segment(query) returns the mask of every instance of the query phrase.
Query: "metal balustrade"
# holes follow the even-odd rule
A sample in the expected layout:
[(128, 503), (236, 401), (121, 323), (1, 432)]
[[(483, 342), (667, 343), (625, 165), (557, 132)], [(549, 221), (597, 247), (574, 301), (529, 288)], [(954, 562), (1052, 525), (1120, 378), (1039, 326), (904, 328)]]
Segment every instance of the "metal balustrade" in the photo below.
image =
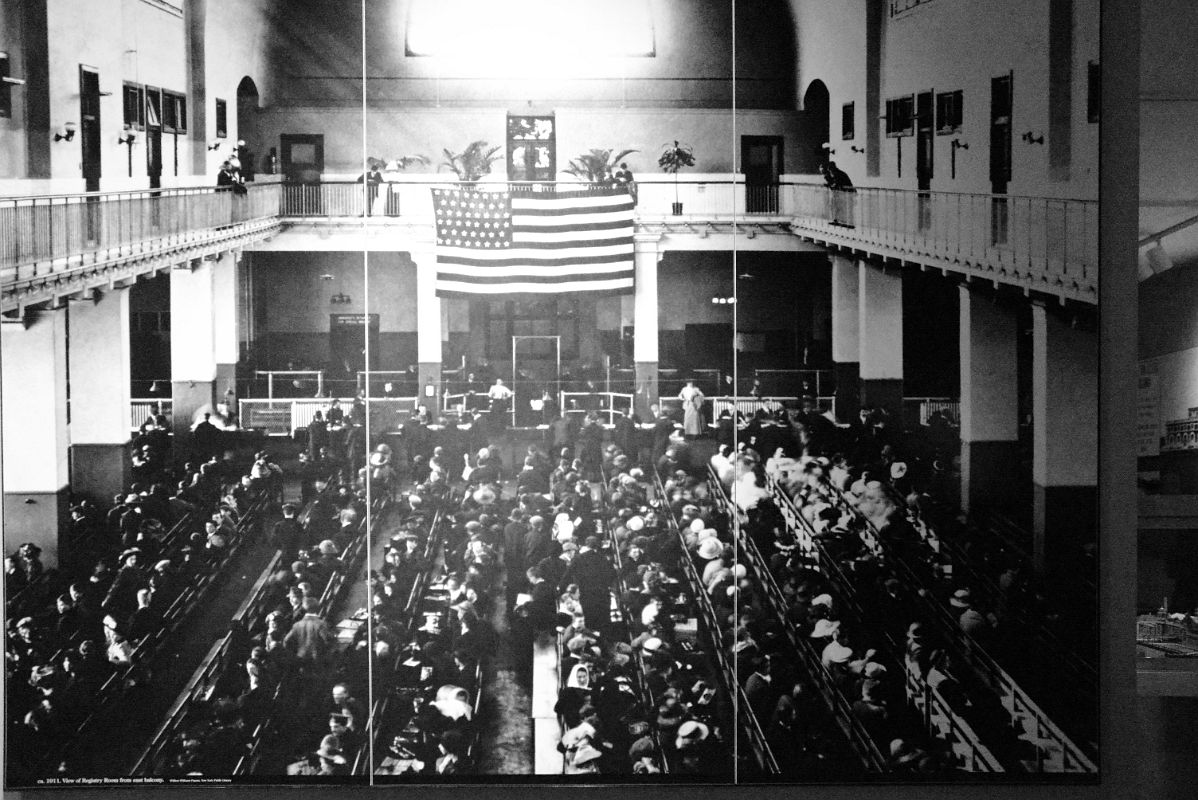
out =
[(131, 430), (138, 430), (144, 423), (160, 413), (170, 419), (173, 411), (173, 403), (172, 399), (134, 398), (130, 400), (130, 424)]
[(1046, 292), (1061, 288), (1077, 289), (1093, 303), (1098, 287), (1098, 201), (1090, 200), (908, 190), (861, 187), (850, 193), (833, 191), (819, 184), (794, 183), (783, 186), (782, 206), (796, 232), (870, 247), (880, 254), (912, 260), (933, 259), (944, 265), (972, 266), (988, 272), (996, 280), (1009, 282), (1018, 279)]
[[(851, 193), (833, 192), (822, 184), (795, 182), (747, 186), (739, 176), (689, 176), (674, 180), (663, 175), (640, 178), (636, 185), (636, 214), (639, 225), (690, 225), (697, 236), (705, 234), (694, 223), (737, 223), (747, 226), (766, 218), (802, 236), (887, 257), (909, 260), (1094, 302), (1098, 285), (1098, 202), (1091, 200), (960, 193), (862, 187)], [(307, 184), (249, 184), (245, 195), (204, 187), (0, 198), (0, 281), (8, 294), (17, 283), (115, 259), (160, 252), (219, 239), (218, 232), (259, 233), (287, 219), (372, 217), (428, 225), (434, 220), (430, 188), (461, 185), (431, 176), (426, 180), (407, 180), (370, 186), (351, 181)], [(519, 194), (549, 189), (589, 191), (597, 185), (575, 182), (495, 182), (478, 183), (479, 190), (509, 190)]]
[(280, 214), (280, 192), (277, 184), (249, 185), (245, 194), (205, 187), (0, 198), (0, 279), (6, 292), (16, 282), (62, 271), (64, 267), (95, 263), (124, 256), (145, 254), (207, 240), (214, 231), (255, 221), (276, 221)]

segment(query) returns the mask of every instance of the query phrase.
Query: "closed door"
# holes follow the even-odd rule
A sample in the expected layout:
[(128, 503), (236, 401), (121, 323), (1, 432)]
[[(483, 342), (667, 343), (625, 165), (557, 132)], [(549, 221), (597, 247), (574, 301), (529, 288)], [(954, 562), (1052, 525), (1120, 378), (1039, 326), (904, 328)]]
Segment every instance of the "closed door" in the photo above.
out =
[[(989, 141), (990, 151), (990, 177), (993, 195), (1006, 194), (1012, 173), (1011, 149), (1012, 145), (1012, 113), (1013, 107), (1012, 74), (992, 78), (991, 91), (991, 115)], [(1006, 197), (991, 198), (991, 245), (1004, 245), (1008, 242), (1009, 212)]]
[(920, 190), (929, 190), (934, 171), (933, 151), (934, 133), (933, 92), (925, 92), (917, 95), (917, 185)]
[(783, 168), (783, 137), (767, 136), (743, 136), (741, 160), (746, 186), (746, 213), (777, 213), (779, 209), (778, 196), (778, 189)]
[(928, 192), (934, 172), (933, 144), (934, 140), (934, 126), (933, 93), (929, 91), (917, 95), (916, 106), (916, 165), (917, 187), (920, 191), (918, 198), (918, 225), (920, 230), (927, 230), (931, 224), (931, 198)]
[(991, 191), (995, 194), (1005, 194), (1011, 177), (1012, 83), (1012, 76), (1009, 74), (992, 79), (991, 94), (991, 116), (989, 142)]
[(90, 192), (98, 191), (101, 174), (100, 137), (100, 93), (98, 72), (95, 68), (80, 65), (80, 124), (79, 128), (82, 176), (85, 180), (86, 190)]
[(285, 134), (280, 138), (281, 167), (286, 181), (298, 183), (318, 183), (323, 172), (323, 135), (303, 134), (305, 135)]

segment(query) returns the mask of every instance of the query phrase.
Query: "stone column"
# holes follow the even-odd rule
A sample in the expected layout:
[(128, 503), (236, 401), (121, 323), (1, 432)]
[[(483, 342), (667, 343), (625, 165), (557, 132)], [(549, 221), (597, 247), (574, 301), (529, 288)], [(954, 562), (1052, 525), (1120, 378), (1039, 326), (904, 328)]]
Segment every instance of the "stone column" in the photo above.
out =
[[(435, 414), (440, 405), (439, 398), (442, 392), (441, 374), (442, 362), (442, 343), (445, 333), (442, 329), (442, 301), (436, 294), (436, 261), (434, 249), (430, 246), (412, 249), (409, 254), (416, 268), (417, 318), (417, 351), (418, 393)], [(426, 397), (427, 387), (432, 384), (434, 397)], [(483, 331), (477, 331), (477, 335), (482, 335)]]
[(47, 566), (56, 566), (70, 554), (60, 552), (60, 534), (68, 518), (68, 453), (69, 441), (67, 417), (67, 310), (60, 309), (28, 316), (25, 323), (5, 322), (0, 333), (0, 377), (4, 383), (0, 396), (2, 416), (3, 502), (3, 552), (10, 554), (23, 542), (33, 542), (42, 548), (42, 562)]
[(961, 416), (960, 420), (961, 456), (961, 505), (967, 511), (978, 505), (987, 505), (998, 510), (1011, 508), (1017, 498), (1021, 480), (1018, 449), (1017, 320), (1014, 311), (975, 293), (962, 283), (960, 290), (959, 338)]
[(849, 422), (857, 417), (860, 404), (859, 267), (853, 259), (831, 254), (832, 341), (831, 348), (836, 390), (833, 409), (836, 417), (842, 422)]
[(234, 399), (236, 391), (236, 367), (240, 359), (241, 307), (239, 293), (240, 252), (228, 252), (223, 254), (221, 259), (213, 264), (213, 301), (214, 353), (216, 368), (216, 398), (219, 403)]
[(903, 371), (903, 287), (901, 271), (888, 272), (863, 260), (859, 264), (859, 333), (860, 391), (862, 404), (889, 409), (895, 425), (902, 426)]
[(71, 409), (69, 430), (71, 455), (70, 480), (73, 493), (107, 505), (114, 494), (128, 488), (131, 476), (128, 446), (131, 436), (130, 381), (129, 291), (119, 290), (86, 300), (72, 301), (69, 308), (69, 350)]
[(1052, 574), (1077, 562), (1076, 554), (1085, 543), (1096, 541), (1098, 434), (1098, 338), (1095, 332), (1064, 316), (1063, 310), (1033, 303), (1033, 503), (1034, 557), (1037, 570)]
[(214, 411), (217, 398), (215, 287), (213, 261), (202, 261), (172, 270), (170, 291), (171, 323), (172, 423), (177, 454), (186, 453), (190, 445), (190, 431), (196, 414), (205, 408)]
[(649, 406), (658, 402), (659, 333), (658, 280), (658, 266), (663, 255), (659, 235), (639, 234), (635, 236), (635, 288), (633, 318), (634, 330), (633, 357), (635, 368), (635, 386), (634, 409), (646, 422), (649, 418)]

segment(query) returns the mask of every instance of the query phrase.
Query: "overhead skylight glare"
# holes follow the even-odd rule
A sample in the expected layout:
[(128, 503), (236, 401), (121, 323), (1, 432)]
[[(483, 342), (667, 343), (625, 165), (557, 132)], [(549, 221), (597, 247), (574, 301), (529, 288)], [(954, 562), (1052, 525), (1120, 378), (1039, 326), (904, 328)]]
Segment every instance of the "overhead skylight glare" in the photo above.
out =
[(413, 0), (408, 21), (406, 41), (407, 56), (465, 57), (471, 60), (489, 59), (492, 65), (523, 61), (533, 54), (543, 63), (546, 58), (584, 60), (591, 57), (654, 56), (654, 33), (649, 0)]

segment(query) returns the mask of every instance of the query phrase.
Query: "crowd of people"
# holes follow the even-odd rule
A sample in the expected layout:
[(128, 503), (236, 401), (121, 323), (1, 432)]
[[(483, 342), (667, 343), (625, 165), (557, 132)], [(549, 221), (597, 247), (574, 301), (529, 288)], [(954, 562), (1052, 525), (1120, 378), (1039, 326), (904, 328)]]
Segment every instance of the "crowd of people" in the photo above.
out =
[(326, 619), (341, 587), (347, 586), (361, 561), (368, 508), (364, 490), (340, 481), (337, 469), (316, 476), (313, 496), (304, 506), (286, 502), (281, 509), (282, 516), (264, 531), (268, 542), (278, 550), (273, 570), (244, 614), (234, 619), (220, 655), (224, 669), (216, 672), (203, 701), (188, 706), (165, 745), (143, 769), (154, 769), (171, 776), (246, 774), (260, 760), (283, 759), (281, 732), (297, 732), (318, 724), (330, 735), (340, 735), (338, 750), (311, 748), (312, 773), (338, 774), (355, 735), (365, 729), (365, 713), (351, 691), (360, 659), (354, 651), (345, 651)]
[[(367, 451), (356, 403), (346, 414), (337, 402), (312, 423), (298, 470), (301, 503), (285, 505), (265, 535), (281, 555), (251, 615), (235, 620), (224, 657), (230, 665), (176, 733), (160, 765), (171, 775), (221, 775), (240, 770), (343, 776), (372, 754), (379, 775), (474, 773), (482, 675), (496, 648), (495, 613), (506, 612), (521, 681), (531, 687), (533, 651), (551, 641), (561, 645), (559, 712), (566, 774), (621, 775), (664, 772), (718, 778), (732, 774), (733, 739), (748, 735), (754, 750), (768, 749), (781, 772), (798, 777), (829, 777), (859, 769), (834, 717), (864, 736), (889, 773), (939, 774), (966, 767), (967, 756), (915, 711), (908, 675), (1005, 764), (1027, 756), (993, 690), (977, 678), (961, 642), (993, 656), (1015, 674), (1036, 673), (1024, 645), (1027, 625), (1047, 625), (1061, 616), (1015, 555), (980, 543), (932, 502), (951, 443), (934, 430), (905, 434), (882, 409), (866, 409), (848, 425), (836, 424), (805, 397), (795, 411), (763, 409), (748, 418), (721, 415), (712, 428), (717, 455), (703, 442), (702, 395), (694, 390), (683, 420), (656, 406), (648, 425), (622, 413), (607, 427), (598, 413), (554, 417), (542, 440), (518, 452), (510, 471), (470, 414), (457, 423), (415, 415), (392, 442)], [(137, 644), (161, 630), (172, 602), (201, 576), (222, 564), (254, 504), (282, 502), (283, 474), (264, 451), (248, 469), (211, 447), (176, 468), (163, 448), (164, 430), (151, 419), (134, 442), (134, 485), (102, 513), (86, 501), (75, 506), (61, 570), (43, 568), (37, 545), (26, 542), (6, 559), (8, 727), (16, 769), (41, 770), (47, 753), (96, 706), (102, 685), (137, 658)], [(368, 491), (387, 510), (382, 564), (366, 577), (369, 601), (333, 628), (338, 601), (329, 590), (358, 580)], [(368, 723), (364, 694), (388, 699)], [(268, 730), (288, 732), (273, 746), (263, 746)]]
[(264, 451), (257, 454), (249, 473), (231, 459), (186, 462), (175, 468), (158, 421), (150, 420), (133, 443), (133, 484), (105, 510), (85, 499), (73, 505), (59, 570), (43, 568), (38, 545), (25, 542), (6, 562), (6, 602), (9, 621), (6, 636), (7, 731), (10, 743), (10, 774), (32, 777), (48, 772), (86, 770), (85, 755), (68, 747), (76, 730), (118, 692), (125, 696), (152, 677), (146, 667), (154, 655), (141, 644), (156, 643), (165, 626), (190, 607), (176, 603), (182, 595), (195, 596), (225, 564), (264, 501), (272, 496), (277, 484), (277, 468)]

